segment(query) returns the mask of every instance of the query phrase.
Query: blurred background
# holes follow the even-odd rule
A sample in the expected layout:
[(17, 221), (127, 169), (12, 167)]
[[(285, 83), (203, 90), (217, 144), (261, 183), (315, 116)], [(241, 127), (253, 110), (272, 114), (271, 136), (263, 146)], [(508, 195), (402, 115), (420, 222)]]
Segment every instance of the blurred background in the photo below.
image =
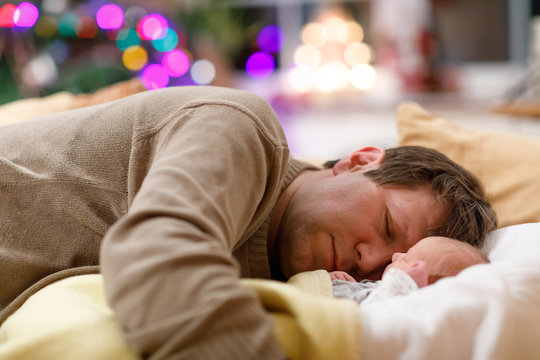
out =
[(115, 83), (137, 77), (148, 90), (170, 86), (213, 85), (244, 89), (260, 94), (274, 106), (285, 129), (294, 155), (306, 158), (337, 157), (362, 145), (395, 146), (397, 139), (394, 118), (395, 107), (402, 101), (411, 100), (469, 126), (540, 135), (540, 129), (534, 113), (518, 117), (491, 112), (496, 105), (522, 99), (534, 104), (539, 97), (534, 90), (536, 53), (540, 51), (540, 29), (536, 16), (540, 14), (540, 3), (536, 0), (250, 0), (133, 0), (117, 1), (95, 0), (44, 0), (40, 1), (0, 1), (0, 104), (26, 98), (44, 96), (58, 92), (90, 93)]

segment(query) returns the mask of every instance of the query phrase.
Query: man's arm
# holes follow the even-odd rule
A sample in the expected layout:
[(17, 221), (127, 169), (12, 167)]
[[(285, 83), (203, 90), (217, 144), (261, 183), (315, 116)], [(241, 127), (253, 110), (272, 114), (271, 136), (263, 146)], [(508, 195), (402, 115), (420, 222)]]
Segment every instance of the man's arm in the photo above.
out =
[[(253, 292), (240, 286), (238, 266), (231, 254), (232, 249), (269, 193), (277, 193), (288, 155), (283, 135), (253, 118), (253, 114), (243, 108), (225, 104), (201, 105), (185, 109), (155, 134), (139, 140), (142, 146), (147, 142), (157, 142), (155, 156), (149, 171), (126, 216), (117, 223), (106, 236), (102, 250), (102, 266), (108, 300), (120, 320), (127, 340), (136, 351), (154, 358), (225, 359), (255, 358), (259, 359), (280, 358), (284, 355), (272, 333), (272, 323)], [(268, 105), (257, 98), (252, 109), (269, 113)]]

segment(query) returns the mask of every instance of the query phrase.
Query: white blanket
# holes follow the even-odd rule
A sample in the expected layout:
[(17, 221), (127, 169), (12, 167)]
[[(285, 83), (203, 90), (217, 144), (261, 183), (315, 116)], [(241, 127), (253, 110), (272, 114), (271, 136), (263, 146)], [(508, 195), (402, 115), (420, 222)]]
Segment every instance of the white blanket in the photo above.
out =
[(492, 232), (488, 237), (485, 248), (491, 263), (468, 268), (456, 277), (443, 279), (431, 286), (424, 288), (405, 297), (397, 297), (359, 309), (363, 324), (362, 349), (362, 359), (526, 359), (540, 359), (540, 223), (511, 226)]

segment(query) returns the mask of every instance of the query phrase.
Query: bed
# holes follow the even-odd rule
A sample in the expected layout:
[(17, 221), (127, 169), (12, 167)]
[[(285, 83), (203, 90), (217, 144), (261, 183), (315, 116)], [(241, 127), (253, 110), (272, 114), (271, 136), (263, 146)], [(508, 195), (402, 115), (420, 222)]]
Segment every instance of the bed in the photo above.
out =
[[(397, 110), (397, 125), (400, 145), (420, 145), (434, 148), (444, 153), (474, 173), (483, 181), (500, 221), (500, 228), (488, 235), (484, 248), (491, 262), (469, 268), (453, 278), (447, 278), (407, 296), (394, 298), (359, 308), (351, 301), (332, 298), (329, 275), (323, 270), (296, 275), (287, 284), (266, 280), (242, 280), (243, 284), (259, 294), (262, 303), (275, 320), (275, 333), (291, 359), (527, 359), (540, 358), (537, 341), (540, 337), (540, 237), (540, 139), (512, 134), (467, 129), (434, 114), (415, 103), (404, 103)], [(105, 303), (100, 275), (82, 275), (54, 283), (36, 293), (0, 327), (0, 359), (19, 359), (138, 359), (123, 341), (114, 315)], [(76, 96), (63, 93), (40, 99), (27, 100), (0, 107), (0, 120), (6, 113), (17, 114), (18, 105), (26, 109), (23, 120), (33, 111), (38, 115), (102, 101), (98, 98)], [(116, 87), (100, 99), (113, 99), (141, 89), (135, 86), (125, 91), (125, 87)]]

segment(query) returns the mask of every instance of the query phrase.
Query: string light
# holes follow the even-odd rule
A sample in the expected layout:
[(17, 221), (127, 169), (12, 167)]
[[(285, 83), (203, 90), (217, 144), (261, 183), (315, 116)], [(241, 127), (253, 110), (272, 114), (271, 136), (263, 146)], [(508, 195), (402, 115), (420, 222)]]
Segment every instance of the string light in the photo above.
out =
[(280, 27), (276, 25), (270, 25), (263, 28), (259, 33), (257, 39), (257, 44), (260, 50), (268, 52), (273, 53), (279, 52), (283, 45), (284, 39), (284, 34)]
[(168, 23), (166, 19), (162, 15), (158, 14), (149, 14), (140, 20), (137, 26), (137, 31), (142, 40), (152, 40), (162, 38), (165, 34), (168, 27)]
[(190, 70), (190, 74), (194, 82), (199, 85), (205, 85), (210, 84), (213, 80), (216, 73), (214, 64), (208, 60), (202, 59), (194, 62)]
[[(133, 6), (124, 11), (121, 7), (108, 0), (88, 0), (73, 12), (67, 12), (68, 0), (44, 0), (38, 3), (44, 14), (31, 2), (25, 1), (17, 5), (7, 3), (0, 7), (0, 27), (21, 28), (33, 28), (35, 35), (44, 38), (54, 38), (58, 36), (70, 38), (76, 37), (90, 39), (98, 36), (100, 30), (104, 30), (103, 34), (114, 42), (121, 53), (122, 64), (130, 71), (139, 71), (146, 87), (150, 89), (168, 86), (170, 78), (178, 78), (176, 83), (189, 83), (203, 85), (211, 83), (216, 75), (216, 66), (207, 59), (193, 61), (190, 53), (185, 49), (187, 36), (184, 32), (170, 26), (168, 21), (163, 15), (156, 13), (149, 14), (141, 7)], [(286, 35), (278, 25), (270, 25), (263, 28), (256, 37), (258, 50), (246, 61), (246, 70), (250, 76), (256, 79), (263, 79), (271, 75), (276, 67), (274, 54), (280, 51)], [(31, 86), (44, 86), (57, 79), (56, 64), (64, 63), (70, 54), (69, 41), (55, 40), (45, 47), (45, 52), (29, 62), (24, 75), (27, 83)], [(160, 62), (156, 64), (149, 64), (151, 58)], [(144, 41), (151, 42), (152, 48), (146, 45)], [(88, 15), (81, 13), (82, 8)]]
[(164, 35), (162, 37), (152, 40), (153, 45), (155, 49), (161, 52), (167, 52), (173, 50), (177, 46), (178, 42), (178, 37), (175, 31), (170, 28), (163, 28)]
[(65, 13), (60, 19), (58, 26), (58, 32), (63, 35), (67, 37), (77, 37), (77, 27), (81, 25), (79, 25), (79, 17), (72, 13)]
[(369, 45), (363, 42), (364, 34), (362, 26), (353, 20), (345, 20), (340, 16), (330, 13), (322, 14), (318, 21), (308, 23), (303, 26), (300, 33), (302, 44), (296, 48), (293, 54), (294, 66), (288, 71), (287, 77), (289, 84), (296, 92), (307, 92), (314, 88), (322, 92), (329, 92), (342, 90), (351, 85), (360, 90), (366, 90), (374, 85), (376, 78), (376, 73), (374, 68), (368, 64), (373, 61), (373, 50)]
[(189, 56), (182, 50), (177, 49), (169, 52), (165, 54), (162, 60), (162, 65), (166, 70), (170, 76), (174, 77), (178, 77), (184, 75), (189, 69), (190, 63)]
[(365, 90), (370, 88), (375, 83), (376, 77), (376, 73), (374, 69), (370, 65), (366, 64), (358, 64), (353, 67), (350, 74), (350, 81), (354, 87), (360, 90)]
[(97, 35), (98, 29), (95, 21), (93, 17), (87, 16), (82, 16), (79, 20), (79, 24), (77, 28), (76, 29), (76, 33), (79, 38), (84, 38), (88, 39), (93, 38)]
[(37, 36), (45, 38), (49, 38), (54, 36), (57, 32), (58, 28), (58, 21), (54, 17), (47, 15), (40, 17), (35, 26), (34, 30)]
[(10, 28), (14, 27), (13, 16), (16, 10), (16, 6), (13, 4), (10, 3), (6, 4), (0, 8), (0, 27), (5, 27)]
[(142, 74), (142, 81), (145, 87), (150, 90), (155, 89), (162, 88), (167, 86), (169, 82), (169, 77), (166, 70), (162, 66), (158, 64), (152, 64), (147, 66), (144, 70)]
[(273, 56), (266, 52), (254, 52), (248, 59), (246, 63), (246, 70), (249, 76), (255, 79), (263, 79), (269, 77), (275, 69), (275, 62)]
[(39, 16), (39, 12), (35, 5), (28, 2), (22, 2), (17, 6), (15, 11), (13, 15), (13, 21), (14, 25), (21, 27), (32, 27), (36, 22)]
[(345, 62), (351, 67), (353, 67), (358, 64), (368, 64), (371, 60), (371, 50), (368, 44), (355, 42), (348, 45), (345, 49), (343, 54)]
[(97, 25), (102, 29), (119, 29), (123, 25), (124, 21), (124, 14), (122, 9), (118, 5), (114, 4), (108, 4), (103, 6), (97, 11), (96, 16)]
[(117, 35), (115, 40), (117, 46), (119, 50), (124, 51), (131, 46), (135, 46), (140, 45), (141, 41), (137, 33), (134, 29), (131, 29), (127, 28), (129, 29), (124, 29), (120, 31)]
[(126, 68), (130, 70), (135, 71), (142, 69), (148, 62), (148, 54), (146, 50), (142, 47), (138, 45), (128, 47), (123, 53), (122, 58), (123, 63)]
[(314, 71), (312, 67), (304, 66), (300, 65), (296, 65), (289, 70), (288, 75), (289, 83), (294, 90), (303, 93), (310, 91), (314, 87), (315, 83), (314, 76)]

